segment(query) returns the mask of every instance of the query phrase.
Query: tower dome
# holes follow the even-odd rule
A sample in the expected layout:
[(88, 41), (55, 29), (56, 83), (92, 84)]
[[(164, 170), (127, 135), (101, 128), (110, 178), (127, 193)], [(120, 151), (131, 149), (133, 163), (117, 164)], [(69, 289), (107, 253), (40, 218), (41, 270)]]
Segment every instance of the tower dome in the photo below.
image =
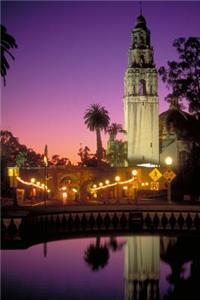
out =
[(138, 15), (136, 22), (135, 29), (143, 29), (147, 31), (148, 30), (146, 25), (146, 21), (144, 17), (141, 15), (139, 17)]

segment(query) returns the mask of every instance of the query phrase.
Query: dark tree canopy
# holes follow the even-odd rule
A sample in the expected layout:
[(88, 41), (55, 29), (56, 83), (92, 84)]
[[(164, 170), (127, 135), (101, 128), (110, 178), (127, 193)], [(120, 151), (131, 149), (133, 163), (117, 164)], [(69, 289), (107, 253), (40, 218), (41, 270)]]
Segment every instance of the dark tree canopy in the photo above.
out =
[(178, 53), (178, 61), (168, 61), (167, 67), (163, 67), (163, 66), (159, 69), (159, 73), (162, 79), (172, 91), (166, 98), (173, 96), (177, 97), (181, 100), (185, 100), (188, 102), (189, 112), (198, 115), (200, 114), (200, 37), (190, 37), (188, 38), (179, 38), (174, 41), (173, 45), (176, 49)]
[(2, 25), (0, 25), (0, 33), (1, 39), (0, 43), (1, 59), (1, 76), (3, 77), (4, 81), (4, 86), (6, 83), (6, 79), (7, 71), (10, 67), (8, 60), (8, 56), (9, 57), (13, 60), (15, 59), (13, 55), (11, 54), (10, 49), (13, 48), (17, 48), (17, 45), (14, 37), (10, 35), (7, 31), (6, 27)]

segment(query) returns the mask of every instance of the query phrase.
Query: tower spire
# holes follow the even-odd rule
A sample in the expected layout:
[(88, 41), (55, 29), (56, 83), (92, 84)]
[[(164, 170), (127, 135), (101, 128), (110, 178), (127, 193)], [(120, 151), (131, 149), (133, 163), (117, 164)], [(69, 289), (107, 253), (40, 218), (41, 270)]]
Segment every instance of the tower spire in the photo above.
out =
[(140, 6), (140, 15), (142, 15), (142, 1), (139, 2)]

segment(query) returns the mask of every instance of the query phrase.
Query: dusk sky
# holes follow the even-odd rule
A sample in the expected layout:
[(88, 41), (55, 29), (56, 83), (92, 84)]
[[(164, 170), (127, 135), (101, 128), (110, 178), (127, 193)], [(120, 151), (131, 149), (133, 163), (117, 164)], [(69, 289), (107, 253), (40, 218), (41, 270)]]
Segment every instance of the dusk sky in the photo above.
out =
[[(38, 152), (43, 153), (45, 144), (48, 144), (49, 155), (56, 154), (70, 158), (75, 164), (80, 158), (76, 155), (81, 144), (86, 145), (94, 152), (96, 148), (96, 140), (95, 133), (89, 131), (84, 124), (83, 117), (85, 111), (92, 103), (99, 103), (107, 108), (112, 122), (123, 123), (123, 81), (128, 59), (128, 48), (131, 42), (131, 31), (139, 14), (139, 2), (133, 1), (98, 1), (81, 2), (71, 1), (19, 2), (4, 1), (2, 5), (2, 24), (7, 27), (9, 33), (15, 37), (18, 47), (12, 51), (16, 61), (10, 61), (6, 87), (2, 87), (2, 129), (11, 131), (22, 143)], [(157, 68), (166, 64), (167, 60), (176, 59), (176, 50), (171, 46), (176, 37), (200, 36), (200, 2), (182, 1), (143, 1), (143, 13), (151, 33), (151, 42), (154, 49), (154, 58)], [(164, 100), (168, 92), (164, 85), (159, 81), (160, 113), (168, 107)], [(105, 144), (107, 138), (103, 134)]]

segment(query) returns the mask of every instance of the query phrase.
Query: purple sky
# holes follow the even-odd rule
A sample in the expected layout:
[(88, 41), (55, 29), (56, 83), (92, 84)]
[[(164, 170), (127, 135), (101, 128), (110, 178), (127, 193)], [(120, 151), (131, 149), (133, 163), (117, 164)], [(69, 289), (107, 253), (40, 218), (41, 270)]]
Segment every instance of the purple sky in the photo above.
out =
[[(58, 2), (54, 1), (16, 2), (7, 1), (2, 3), (2, 22), (16, 39), (19, 49), (11, 51), (15, 57), (15, 62), (11, 62), (11, 66), (7, 78), (7, 86), (2, 88), (2, 128), (12, 131), (15, 136), (19, 137), (21, 142), (41, 153), (45, 150), (43, 145), (48, 144), (50, 156), (56, 153), (69, 158), (74, 162), (78, 161), (77, 154), (80, 144), (89, 146), (91, 150), (95, 152), (96, 144), (95, 134), (88, 131), (83, 120), (84, 113), (90, 104), (98, 103), (106, 107), (109, 112), (112, 122), (123, 123), (123, 80), (128, 58), (127, 52), (131, 41), (131, 30), (139, 13), (139, 2), (111, 1), (70, 2), (66, 1)], [(176, 58), (176, 53), (172, 46), (173, 40), (178, 37), (199, 36), (200, 32), (200, 2), (182, 1), (143, 1), (143, 13), (151, 33), (151, 40), (155, 51), (154, 56), (157, 68), (166, 64), (167, 60)], [(159, 80), (160, 111), (166, 110), (167, 105), (164, 101), (167, 91), (163, 84)], [(104, 136), (104, 144), (108, 138)]]

